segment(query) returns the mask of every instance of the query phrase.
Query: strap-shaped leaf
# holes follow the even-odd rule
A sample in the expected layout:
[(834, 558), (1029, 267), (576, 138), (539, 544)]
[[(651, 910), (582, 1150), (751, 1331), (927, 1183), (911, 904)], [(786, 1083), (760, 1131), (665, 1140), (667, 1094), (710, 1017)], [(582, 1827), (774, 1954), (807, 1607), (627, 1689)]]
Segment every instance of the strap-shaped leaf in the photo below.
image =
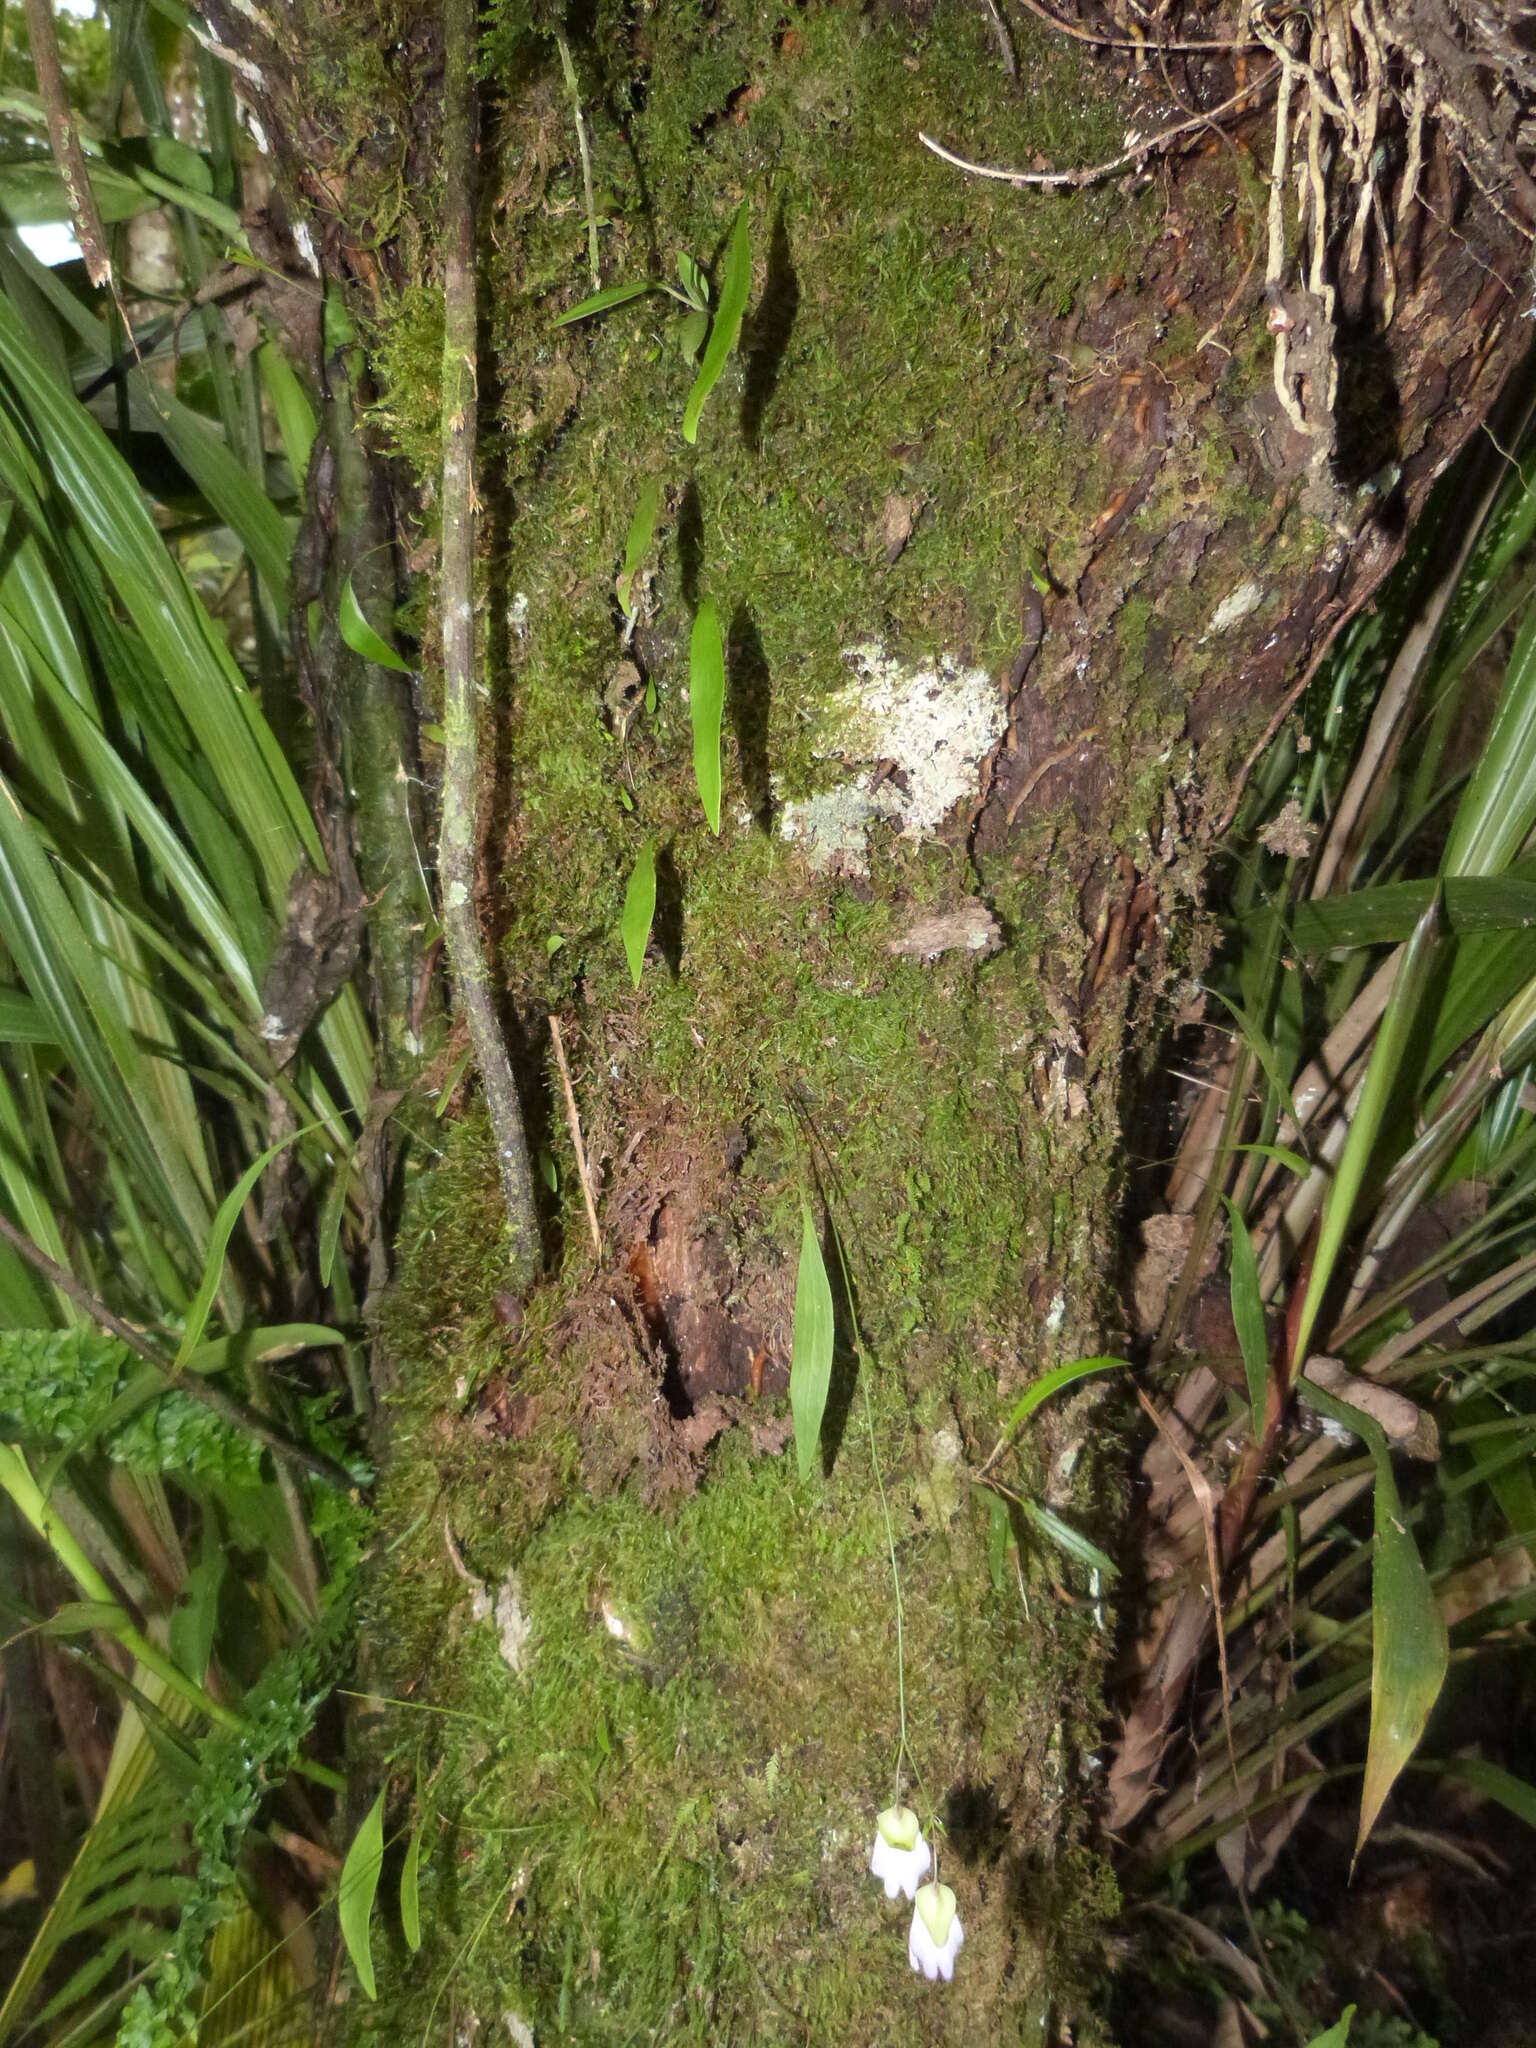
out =
[(370, 2000), (377, 2000), (376, 1980), (371, 1950), (371, 1917), (383, 1863), (383, 1820), (385, 1791), (382, 1787), (353, 1840), (344, 1863), (337, 1895), (341, 1934), (364, 1991)]
[(690, 707), (693, 731), (696, 780), (706, 818), (715, 834), (719, 834), (721, 806), (721, 738), (725, 690), (724, 652), (717, 612), (712, 600), (705, 600), (699, 607), (692, 631), (690, 651)]
[(621, 921), (621, 934), (633, 982), (638, 989), (642, 976), (644, 959), (654, 917), (657, 889), (656, 864), (653, 844), (648, 841), (640, 853), (628, 883)]
[(751, 251), (747, 207), (744, 201), (737, 213), (731, 235), (720, 297), (705, 352), (685, 409), (683, 433), (686, 443), (695, 443), (702, 410), (738, 341), (751, 281)]

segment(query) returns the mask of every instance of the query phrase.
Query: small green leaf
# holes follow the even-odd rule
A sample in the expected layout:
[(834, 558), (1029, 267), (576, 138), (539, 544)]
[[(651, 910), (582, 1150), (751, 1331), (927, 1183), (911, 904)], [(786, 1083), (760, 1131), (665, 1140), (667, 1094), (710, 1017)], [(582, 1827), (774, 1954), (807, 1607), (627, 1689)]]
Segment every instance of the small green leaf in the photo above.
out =
[(434, 1110), (434, 1117), (442, 1118), (473, 1056), (472, 1048), (466, 1048), (450, 1069), (439, 1091)]
[(642, 280), (613, 285), (587, 297), (558, 317), (553, 324), (558, 328), (633, 301), (650, 293), (658, 288), (652, 280)]
[(1356, 2008), (1353, 2003), (1345, 2008), (1338, 2021), (1321, 2035), (1315, 2037), (1307, 2048), (1347, 2048), (1351, 2024)]
[(747, 207), (744, 201), (737, 213), (732, 232), (721, 293), (705, 352), (685, 409), (683, 433), (686, 443), (694, 444), (703, 407), (738, 340), (751, 282), (751, 251)]
[(621, 934), (634, 986), (638, 988), (642, 977), (644, 958), (652, 926), (656, 902), (656, 868), (653, 844), (648, 841), (641, 851), (628, 883), (621, 920)]
[(1223, 1195), (1230, 1217), (1232, 1234), (1230, 1284), (1231, 1309), (1243, 1360), (1249, 1397), (1252, 1429), (1255, 1443), (1263, 1440), (1269, 1373), (1268, 1336), (1252, 1239), (1240, 1211), (1230, 1197)]
[(375, 630), (363, 615), (349, 574), (343, 585), (338, 608), (338, 624), (344, 642), (351, 650), (370, 663), (401, 673), (411, 674), (411, 667)]
[(697, 358), (708, 330), (709, 316), (706, 310), (695, 308), (684, 317), (679, 327), (679, 345), (685, 361), (691, 362)]
[(121, 1608), (110, 1602), (81, 1600), (63, 1603), (38, 1626), (38, 1633), (50, 1638), (67, 1638), (100, 1630), (114, 1637), (120, 1632), (126, 1618)]
[(1106, 1553), (1080, 1532), (1051, 1510), (1028, 1498), (1022, 1498), (1019, 1503), (1021, 1510), (1036, 1530), (1073, 1559), (1099, 1571), (1105, 1579), (1116, 1577), (1117, 1568)]
[(220, 1205), (213, 1222), (198, 1291), (187, 1313), (182, 1336), (173, 1365), (174, 1372), (182, 1370), (199, 1344), (221, 1280), (230, 1237), (245, 1203), (268, 1165), (293, 1142), (313, 1129), (312, 1125), (291, 1134), (266, 1150), (248, 1167)]
[(317, 1250), (321, 1282), (324, 1287), (330, 1288), (351, 1179), (353, 1156), (350, 1152), (337, 1159), (320, 1217)]
[(552, 932), (546, 936), (546, 955), (551, 958), (562, 949), (565, 943), (564, 936), (557, 932)]
[(538, 1165), (541, 1178), (551, 1194), (558, 1194), (559, 1184), (558, 1168), (552, 1154), (545, 1148), (540, 1148), (538, 1154)]
[(831, 1290), (809, 1201), (802, 1197), (803, 1231), (794, 1305), (790, 1393), (800, 1478), (805, 1480), (814, 1468), (829, 1389), (834, 1348), (834, 1326)]
[(1052, 1369), (1027, 1389), (1010, 1414), (1005, 1434), (1010, 1434), (1019, 1426), (1051, 1395), (1081, 1378), (1100, 1371), (1118, 1368), (1129, 1369), (1129, 1361), (1117, 1357), (1096, 1356), (1077, 1359)]
[(400, 1906), (402, 1927), (407, 1945), (412, 1953), (418, 1952), (421, 1944), (419, 1889), (419, 1871), (421, 1840), (426, 1817), (423, 1813), (412, 1832), (402, 1870), (400, 1889)]
[(1370, 1729), (1354, 1864), (1392, 1787), (1419, 1742), (1443, 1684), (1449, 1661), (1448, 1633), (1414, 1538), (1404, 1522), (1386, 1445), (1378, 1429), (1371, 1447), (1377, 1468), (1375, 1491), (1375, 1547), (1372, 1576), (1372, 1673)]
[(659, 509), (661, 484), (659, 478), (653, 478), (643, 489), (635, 508), (628, 531), (623, 565), (616, 587), (620, 606), (627, 613), (632, 607), (634, 579), (643, 565), (652, 543)]
[(704, 811), (712, 830), (718, 835), (720, 828), (721, 784), (721, 736), (725, 691), (724, 652), (716, 609), (712, 600), (703, 601), (694, 620), (690, 651), (690, 706), (693, 730), (695, 775)]
[(202, 1686), (212, 1651), (217, 1622), (219, 1598), (228, 1567), (222, 1544), (214, 1544), (187, 1575), (183, 1597), (170, 1616), (168, 1644), (174, 1663), (197, 1685)]
[(341, 1934), (363, 1989), (370, 2001), (378, 1999), (371, 1949), (371, 1917), (383, 1863), (383, 1819), (385, 1792), (382, 1787), (349, 1848), (340, 1878), (338, 1901)]
[(677, 260), (678, 273), (685, 292), (695, 309), (708, 313), (709, 293), (707, 278), (701, 266), (690, 253), (684, 251), (679, 253)]
[(626, 813), (633, 813), (635, 808), (634, 800), (626, 786), (621, 783), (618, 788), (618, 792), (621, 806)]
[(646, 713), (654, 718), (657, 708), (658, 699), (654, 677), (648, 677), (647, 681), (644, 701)]

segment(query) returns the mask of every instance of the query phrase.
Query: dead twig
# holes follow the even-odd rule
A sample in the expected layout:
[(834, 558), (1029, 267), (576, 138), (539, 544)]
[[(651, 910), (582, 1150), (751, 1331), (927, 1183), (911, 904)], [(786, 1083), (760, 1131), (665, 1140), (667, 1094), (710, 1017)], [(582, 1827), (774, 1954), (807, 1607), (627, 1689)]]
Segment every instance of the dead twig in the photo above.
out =
[(75, 117), (69, 105), (58, 48), (50, 0), (25, 0), (25, 12), (38, 92), (46, 117), (51, 147), (64, 186), (77, 239), (91, 284), (97, 288), (113, 284), (113, 268), (104, 226), (90, 182)]
[(553, 1046), (561, 1079), (569, 1129), (572, 1140), (588, 1223), (596, 1258), (601, 1264), (603, 1251), (590, 1176), (577, 1107), (563, 1044), (562, 1032), (558, 1016), (551, 1012), (548, 1018)]
[(1167, 40), (1151, 36), (1140, 39), (1113, 36), (1081, 24), (1069, 22), (1056, 15), (1038, 0), (1022, 0), (1027, 10), (1058, 33), (1095, 47), (1120, 50), (1143, 55), (1238, 51), (1256, 47), (1256, 39), (1250, 36), (1202, 40)]

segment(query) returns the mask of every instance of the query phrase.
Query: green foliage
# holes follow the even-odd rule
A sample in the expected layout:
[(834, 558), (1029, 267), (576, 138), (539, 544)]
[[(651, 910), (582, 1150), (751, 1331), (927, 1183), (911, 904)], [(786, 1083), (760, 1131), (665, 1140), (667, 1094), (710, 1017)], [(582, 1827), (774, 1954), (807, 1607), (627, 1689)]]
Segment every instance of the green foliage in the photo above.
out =
[(685, 442), (691, 445), (695, 442), (704, 404), (717, 383), (738, 341), (750, 287), (752, 266), (747, 206), (744, 201), (736, 214), (730, 240), (720, 298), (699, 369), (685, 408), (682, 430)]
[(348, 575), (343, 585), (339, 606), (339, 629), (345, 644), (369, 663), (403, 674), (411, 674), (411, 667), (373, 627), (363, 614), (354, 590), (352, 578)]
[(800, 1478), (807, 1479), (815, 1467), (830, 1384), (835, 1342), (833, 1303), (828, 1276), (809, 1200), (802, 1198), (802, 1238), (795, 1294), (790, 1385), (791, 1405)]
[(654, 844), (647, 840), (637, 859), (627, 887), (621, 921), (621, 934), (634, 986), (638, 988), (642, 975), (645, 955), (655, 913), (657, 886)]
[(1233, 1320), (1238, 1337), (1248, 1390), (1251, 1427), (1256, 1441), (1263, 1437), (1269, 1379), (1269, 1342), (1252, 1240), (1239, 1209), (1226, 1197), (1231, 1233), (1230, 1295)]
[(724, 653), (718, 618), (712, 599), (701, 602), (692, 629), (690, 648), (690, 699), (695, 777), (704, 813), (715, 835), (720, 832), (722, 779), (721, 740), (725, 695)]
[(363, 1989), (370, 2001), (377, 1998), (371, 1939), (371, 1917), (383, 1864), (383, 1818), (385, 1790), (381, 1788), (351, 1843), (341, 1874), (338, 1896), (340, 1931)]

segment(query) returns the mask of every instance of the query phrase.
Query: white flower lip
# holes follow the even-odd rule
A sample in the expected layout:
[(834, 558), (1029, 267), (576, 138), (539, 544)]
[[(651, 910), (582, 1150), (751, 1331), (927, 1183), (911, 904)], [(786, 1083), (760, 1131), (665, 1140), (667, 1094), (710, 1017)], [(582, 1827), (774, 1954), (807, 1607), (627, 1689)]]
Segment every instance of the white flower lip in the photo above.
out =
[(964, 1939), (964, 1929), (956, 1911), (955, 1893), (946, 1885), (930, 1882), (922, 1885), (915, 1895), (914, 1912), (909, 1938), (909, 1961), (912, 1968), (930, 1981), (951, 1981), (956, 1957)]
[(917, 1816), (908, 1808), (897, 1805), (886, 1809), (878, 1816), (877, 1831), (870, 1858), (870, 1873), (883, 1883), (887, 1899), (893, 1900), (900, 1894), (912, 1899), (931, 1866), (931, 1853), (920, 1832)]

